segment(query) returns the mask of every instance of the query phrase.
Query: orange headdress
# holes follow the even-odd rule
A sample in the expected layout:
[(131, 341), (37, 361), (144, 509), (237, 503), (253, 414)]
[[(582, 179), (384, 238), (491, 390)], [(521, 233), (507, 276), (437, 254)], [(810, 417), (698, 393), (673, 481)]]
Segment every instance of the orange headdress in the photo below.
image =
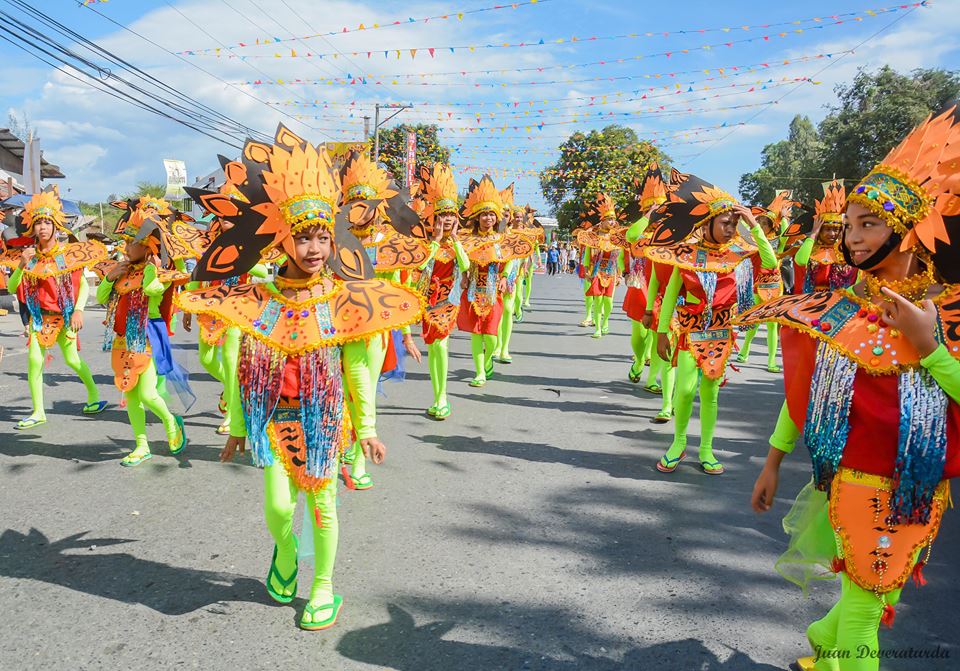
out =
[(663, 204), (667, 199), (667, 188), (664, 182), (662, 173), (657, 162), (653, 162), (648, 167), (643, 179), (638, 199), (641, 210), (644, 212), (648, 211), (652, 206)]
[(502, 193), (498, 190), (490, 177), (486, 174), (479, 182), (471, 179), (467, 195), (461, 210), (462, 216), (466, 219), (472, 219), (484, 212), (492, 212), (499, 218), (503, 210)]
[(823, 184), (824, 196), (822, 200), (815, 200), (815, 216), (820, 219), (824, 226), (838, 226), (842, 225), (843, 214), (846, 204), (846, 194), (842, 181), (834, 180)]
[(425, 206), (421, 215), (423, 219), (434, 225), (436, 216), (446, 213), (458, 213), (457, 194), (457, 186), (450, 166), (442, 163), (435, 163), (432, 169), (421, 167), (421, 180), (423, 185), (422, 196)]
[(54, 185), (51, 189), (34, 194), (24, 207), (22, 214), (22, 220), (25, 228), (24, 237), (34, 237), (34, 223), (44, 220), (49, 221), (57, 228), (68, 234), (72, 234), (65, 224), (65, 217), (57, 186)]
[(659, 246), (678, 243), (690, 236), (697, 228), (723, 213), (731, 211), (738, 206), (738, 201), (726, 191), (709, 183), (693, 174), (681, 173), (675, 169), (671, 172), (671, 187), (668, 191), (667, 202), (657, 210), (657, 219), (650, 237), (651, 244)]
[[(198, 258), (200, 256), (199, 245), (192, 244), (200, 237), (200, 232), (190, 225), (195, 220), (173, 207), (164, 199), (147, 195), (113, 202), (113, 206), (124, 211), (117, 223), (114, 233), (114, 237), (123, 241), (142, 244), (149, 249), (151, 253), (159, 255), (164, 263), (172, 259)], [(181, 228), (184, 233), (183, 237), (178, 233)]]
[(761, 216), (766, 217), (772, 222), (774, 233), (780, 230), (784, 217), (784, 207), (794, 207), (797, 203), (793, 201), (789, 190), (778, 190), (770, 204), (765, 207), (752, 207), (751, 210), (755, 216)]
[(957, 102), (953, 101), (939, 114), (930, 116), (904, 138), (847, 196), (847, 202), (861, 205), (880, 217), (902, 237), (901, 249), (908, 250), (919, 247), (932, 255), (935, 264), (944, 276), (956, 282), (960, 277), (957, 261), (956, 238), (956, 223), (960, 210), (960, 121), (957, 114)]

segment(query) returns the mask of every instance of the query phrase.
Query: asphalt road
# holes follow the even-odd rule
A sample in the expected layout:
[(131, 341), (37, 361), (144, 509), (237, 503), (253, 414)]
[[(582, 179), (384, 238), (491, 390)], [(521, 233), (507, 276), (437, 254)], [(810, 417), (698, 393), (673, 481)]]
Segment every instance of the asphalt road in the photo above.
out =
[[(431, 401), (426, 360), (380, 400), (379, 433), (389, 447), (388, 461), (373, 471), (376, 487), (367, 492), (340, 491), (341, 539), (334, 584), (346, 601), (338, 624), (328, 632), (306, 633), (295, 626), (309, 586), (301, 579), (300, 597), (287, 607), (271, 603), (263, 587), (273, 545), (262, 520), (260, 472), (246, 463), (218, 464), (217, 386), (197, 363), (195, 337), (181, 332), (174, 339), (177, 354), (190, 370), (199, 399), (186, 420), (190, 445), (178, 458), (165, 453), (161, 425), (151, 422), (155, 458), (132, 470), (117, 463), (133, 442), (106, 357), (99, 349), (102, 312), (90, 308), (82, 348), (111, 407), (98, 419), (81, 416), (82, 387), (56, 353), (45, 377), (49, 423), (28, 433), (12, 431), (12, 423), (29, 413), (24, 345), (17, 315), (0, 316), (0, 402), (0, 511), (0, 669), (261, 669), (266, 668), (447, 670), (452, 669), (658, 669), (699, 670), (782, 669), (805, 650), (804, 628), (832, 604), (839, 585), (823, 583), (806, 599), (772, 570), (785, 543), (779, 520), (810, 473), (802, 448), (786, 463), (776, 509), (763, 517), (749, 511), (749, 497), (781, 399), (781, 382), (765, 370), (765, 338), (757, 337), (752, 362), (732, 375), (720, 398), (720, 418), (715, 447), (728, 472), (708, 477), (688, 461), (669, 477), (653, 467), (671, 439), (672, 425), (649, 424), (661, 401), (627, 382), (629, 322), (616, 308), (610, 335), (597, 342), (578, 326), (582, 307), (575, 277), (536, 278), (533, 309), (515, 329), (512, 366), (500, 365), (486, 388), (472, 390), (468, 340), (459, 334), (451, 342), (451, 419), (438, 423), (423, 415)], [(935, 671), (958, 668), (955, 607), (960, 600), (960, 540), (954, 511), (948, 513), (922, 588), (905, 588), (894, 629), (880, 638), (886, 649), (947, 650), (949, 660), (884, 662), (883, 669)]]

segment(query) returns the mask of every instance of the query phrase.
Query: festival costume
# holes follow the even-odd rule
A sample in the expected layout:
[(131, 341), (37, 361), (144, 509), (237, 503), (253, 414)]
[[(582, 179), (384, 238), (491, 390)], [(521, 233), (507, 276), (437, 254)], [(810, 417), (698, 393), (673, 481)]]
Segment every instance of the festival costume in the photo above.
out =
[[(458, 290), (460, 279), (471, 265), (460, 239), (446, 235), (438, 241), (431, 239), (427, 260), (421, 265), (418, 291), (426, 297), (427, 304), (422, 323), (422, 337), (428, 348), (428, 361), (434, 401), (426, 413), (435, 419), (443, 420), (450, 416), (451, 410), (446, 394), (449, 363), (448, 338), (457, 322), (460, 294)], [(432, 231), (439, 225), (438, 217), (443, 214), (458, 214), (457, 188), (450, 166), (437, 163), (432, 170), (423, 167), (421, 177), (426, 204), (422, 216)]]
[[(956, 237), (960, 197), (960, 125), (955, 102), (944, 112), (927, 118), (875, 167), (847, 197), (883, 220), (893, 231), (884, 248), (862, 263), (863, 290), (826, 288), (805, 295), (789, 296), (755, 307), (740, 317), (745, 325), (772, 318), (785, 326), (784, 345), (786, 400), (770, 445), (790, 453), (801, 428), (813, 463), (813, 480), (799, 495), (783, 526), (793, 535), (788, 551), (777, 564), (782, 574), (806, 589), (807, 581), (841, 573), (841, 594), (836, 606), (807, 629), (808, 641), (823, 652), (820, 661), (800, 660), (801, 668), (877, 671), (879, 623), (892, 625), (902, 586), (912, 576), (919, 586), (942, 516), (949, 502), (949, 479), (960, 475), (960, 330), (956, 327), (960, 319), (960, 244)], [(922, 359), (908, 338), (883, 322), (881, 282), (868, 270), (895, 246), (915, 254), (923, 269), (917, 275), (887, 285), (915, 304), (932, 294), (938, 317), (935, 351)]]
[[(351, 210), (352, 221), (363, 221), (368, 209), (362, 203), (372, 201), (375, 214), (368, 224), (351, 225), (350, 231), (363, 246), (377, 279), (397, 283), (401, 282), (401, 271), (412, 271), (426, 261), (428, 252), (423, 238), (424, 232), (418, 215), (408, 206), (408, 202), (384, 170), (372, 162), (366, 152), (352, 152), (341, 169), (342, 205), (361, 203)], [(408, 324), (398, 330), (381, 332), (367, 338), (367, 371), (374, 389), (383, 377), (402, 364), (398, 363), (403, 355), (402, 339), (412, 333)], [(358, 440), (353, 450), (344, 457), (344, 462), (351, 466), (350, 477), (352, 489), (365, 490), (373, 487), (372, 476), (366, 471), (366, 460)]]
[[(172, 315), (173, 286), (188, 281), (188, 276), (180, 271), (163, 269), (147, 261), (134, 262), (125, 274), (113, 281), (106, 277), (118, 262), (106, 261), (94, 269), (102, 279), (97, 289), (97, 301), (107, 307), (103, 350), (110, 352), (115, 384), (124, 395), (128, 417), (135, 439), (135, 449), (121, 460), (121, 466), (135, 466), (152, 457), (146, 434), (146, 408), (154, 413), (163, 423), (171, 454), (178, 454), (187, 444), (182, 418), (169, 410), (166, 391), (166, 379), (172, 380), (183, 398), (191, 395), (185, 370), (173, 359), (168, 330)], [(188, 241), (195, 238), (188, 218), (161, 199), (146, 196), (112, 203), (124, 212), (113, 235), (124, 242), (145, 245), (149, 254), (160, 256), (163, 267), (175, 260), (196, 256), (196, 251)]]
[[(755, 217), (766, 217), (771, 223), (771, 230), (766, 236), (772, 247), (777, 253), (778, 261), (775, 269), (764, 269), (759, 255), (755, 255), (752, 259), (754, 273), (755, 297), (755, 304), (783, 296), (783, 278), (781, 274), (781, 264), (788, 239), (785, 235), (790, 222), (783, 213), (784, 207), (794, 205), (789, 199), (789, 192), (779, 191), (768, 207), (751, 207)], [(774, 322), (768, 322), (765, 326), (768, 350), (767, 370), (778, 374), (781, 370), (776, 361), (779, 344), (779, 326)], [(736, 359), (739, 364), (747, 362), (752, 342), (759, 328), (755, 326), (748, 330)]]
[[(820, 290), (842, 289), (853, 285), (857, 279), (857, 269), (846, 261), (841, 254), (839, 241), (829, 246), (822, 244), (810, 235), (802, 244), (795, 248), (795, 259), (796, 274), (794, 288), (794, 293), (807, 293)], [(834, 181), (824, 186), (824, 199), (816, 201), (815, 215), (822, 223), (823, 228), (841, 229), (846, 199), (844, 188), (841, 182)], [(805, 232), (809, 233), (813, 226), (812, 221)]]
[(530, 255), (522, 262), (520, 276), (523, 281), (522, 302), (519, 306), (521, 316), (522, 309), (531, 307), (530, 301), (533, 283), (533, 278), (536, 271), (542, 269), (542, 265), (538, 247), (546, 242), (546, 235), (542, 225), (535, 221), (535, 210), (528, 205), (523, 210), (523, 220), (522, 225), (517, 231), (530, 237), (534, 243), (534, 247)]
[(45, 220), (53, 224), (53, 247), (43, 251), (37, 245), (35, 254), (22, 268), (20, 264), (23, 248), (5, 250), (3, 264), (13, 269), (7, 288), (10, 293), (15, 293), (28, 312), (28, 381), (32, 402), (31, 415), (15, 424), (16, 429), (28, 429), (46, 422), (43, 398), (43, 374), (47, 350), (56, 343), (62, 352), (65, 362), (79, 377), (86, 389), (87, 399), (83, 409), (84, 414), (99, 414), (107, 404), (101, 400), (89, 368), (79, 355), (78, 333), (70, 327), (73, 313), (83, 313), (90, 290), (83, 271), (108, 257), (106, 248), (96, 241), (61, 243), (55, 240), (57, 230), (70, 234), (64, 223), (64, 215), (58, 192), (55, 188), (34, 195), (24, 207), (22, 218), (26, 227), (25, 236), (33, 237), (36, 223)]
[[(668, 421), (672, 416), (672, 396), (674, 387), (675, 373), (673, 366), (659, 357), (656, 346), (656, 314), (660, 304), (656, 299), (658, 283), (651, 286), (654, 264), (646, 260), (644, 249), (648, 241), (643, 237), (650, 223), (645, 216), (636, 220), (624, 233), (625, 255), (624, 261), (626, 292), (622, 308), (631, 321), (631, 346), (634, 356), (628, 375), (629, 381), (636, 383), (640, 382), (642, 369), (647, 361), (650, 365), (645, 389), (651, 393), (663, 395), (663, 406), (654, 421)], [(658, 164), (654, 162), (647, 169), (638, 190), (639, 211), (646, 213), (655, 205), (662, 205), (666, 200), (667, 188)], [(644, 327), (642, 323), (645, 313), (650, 313), (652, 320), (651, 328)], [(668, 273), (663, 279), (664, 285), (669, 277)], [(659, 375), (661, 383), (656, 382)]]
[[(753, 304), (753, 273), (749, 258), (759, 250), (765, 268), (775, 268), (776, 257), (759, 224), (750, 231), (756, 246), (742, 239), (739, 234), (722, 246), (703, 240), (704, 230), (719, 215), (734, 209), (738, 204), (729, 194), (697, 177), (674, 172), (672, 181), (676, 186), (661, 209), (645, 253), (652, 262), (674, 267), (664, 292), (658, 323), (658, 333), (666, 335), (670, 328), (670, 320), (676, 308), (680, 334), (675, 356), (677, 374), (674, 403), (676, 415), (674, 441), (656, 467), (663, 472), (673, 472), (686, 455), (686, 430), (692, 414), (694, 396), (699, 387), (701, 429), (699, 459), (702, 470), (709, 474), (721, 474), (724, 468), (713, 456), (712, 443), (718, 411), (718, 395), (728, 359), (733, 349), (736, 333), (732, 325), (733, 315)], [(677, 303), (682, 291), (684, 298), (683, 305)]]
[(515, 233), (497, 231), (495, 227), (485, 231), (480, 230), (479, 215), (490, 211), (500, 221), (503, 207), (502, 197), (489, 176), (485, 176), (478, 182), (472, 179), (461, 212), (463, 219), (475, 221), (474, 231), (461, 239), (470, 262), (466, 280), (467, 284), (461, 295), (457, 324), (460, 330), (471, 334), (471, 348), (476, 374), (470, 385), (476, 387), (483, 386), (493, 373), (493, 359), (497, 350), (499, 327), (504, 308), (501, 284), (513, 270), (518, 260), (530, 254), (533, 246), (529, 238)]
[(272, 145), (247, 141), (240, 161), (230, 166), (245, 177), (237, 182), (248, 203), (213, 193), (189, 188), (188, 192), (204, 207), (235, 225), (215, 240), (199, 262), (193, 279), (214, 281), (242, 273), (256, 263), (265, 247), (278, 246), (290, 257), (295, 255), (294, 235), (321, 225), (333, 235), (333, 249), (326, 270), (302, 281), (279, 276), (275, 283), (217, 287), (178, 295), (177, 302), (184, 311), (208, 315), (242, 331), (238, 375), (232, 395), (231, 436), (248, 438), (253, 463), (264, 470), (265, 518), (275, 546), (266, 584), (271, 598), (286, 604), (296, 596), (298, 539), (293, 535), (293, 517), (299, 492), (305, 492), (311, 512), (303, 533), (312, 533), (316, 570), (309, 599), (299, 625), (308, 630), (324, 629), (335, 624), (343, 599), (333, 593), (332, 576), (339, 532), (336, 502), (337, 461), (342, 453), (351, 449), (354, 433), (359, 440), (376, 438), (374, 390), (368, 367), (366, 340), (419, 319), (423, 300), (413, 291), (391, 281), (374, 279), (369, 257), (348, 227), (378, 202), (366, 198), (341, 207), (341, 182), (324, 147), (314, 147), (280, 125)]
[(593, 298), (592, 304), (593, 312), (592, 321), (595, 327), (594, 338), (599, 338), (609, 332), (609, 318), (612, 311), (614, 292), (624, 272), (624, 231), (622, 227), (607, 229), (602, 227), (601, 222), (612, 220), (619, 222), (625, 217), (625, 213), (617, 213), (613, 200), (606, 194), (600, 193), (582, 215), (587, 227), (576, 232), (579, 246), (585, 250), (583, 260), (584, 271), (585, 295)]

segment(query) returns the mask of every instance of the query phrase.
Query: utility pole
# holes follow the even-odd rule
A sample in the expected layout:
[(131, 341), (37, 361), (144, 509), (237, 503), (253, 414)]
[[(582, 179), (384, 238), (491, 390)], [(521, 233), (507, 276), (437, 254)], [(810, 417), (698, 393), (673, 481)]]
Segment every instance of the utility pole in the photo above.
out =
[(363, 116), (364, 132), (364, 136), (363, 140), (366, 142), (370, 135), (369, 125), (370, 121), (370, 116)]
[[(379, 158), (379, 130), (381, 126), (396, 116), (405, 109), (412, 109), (413, 105), (395, 104), (375, 104), (375, 111), (374, 136), (374, 163), (378, 162)], [(380, 108), (387, 109), (395, 109), (395, 112), (381, 122), (380, 119)]]

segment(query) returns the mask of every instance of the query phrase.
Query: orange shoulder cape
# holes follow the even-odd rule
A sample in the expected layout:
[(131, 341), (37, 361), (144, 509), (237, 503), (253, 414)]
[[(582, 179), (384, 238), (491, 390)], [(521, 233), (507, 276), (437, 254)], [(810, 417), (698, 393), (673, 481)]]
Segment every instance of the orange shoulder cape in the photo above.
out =
[(687, 270), (725, 273), (732, 272), (743, 260), (756, 252), (756, 248), (737, 236), (732, 242), (719, 248), (706, 247), (695, 241), (686, 241), (672, 246), (653, 246), (647, 245), (643, 247), (643, 254), (653, 262), (677, 267)]
[[(60, 246), (56, 253), (42, 256), (38, 253), (31, 265), (24, 269), (24, 275), (40, 279), (44, 279), (72, 272), (96, 264), (106, 258), (108, 254), (106, 247), (102, 243), (91, 240), (82, 242), (69, 243)], [(15, 263), (19, 264), (19, 254)]]
[(533, 245), (530, 238), (516, 233), (508, 233), (487, 237), (471, 235), (461, 241), (461, 242), (471, 262), (479, 266), (483, 266), (496, 262), (505, 262), (515, 259), (528, 257), (533, 252)]

